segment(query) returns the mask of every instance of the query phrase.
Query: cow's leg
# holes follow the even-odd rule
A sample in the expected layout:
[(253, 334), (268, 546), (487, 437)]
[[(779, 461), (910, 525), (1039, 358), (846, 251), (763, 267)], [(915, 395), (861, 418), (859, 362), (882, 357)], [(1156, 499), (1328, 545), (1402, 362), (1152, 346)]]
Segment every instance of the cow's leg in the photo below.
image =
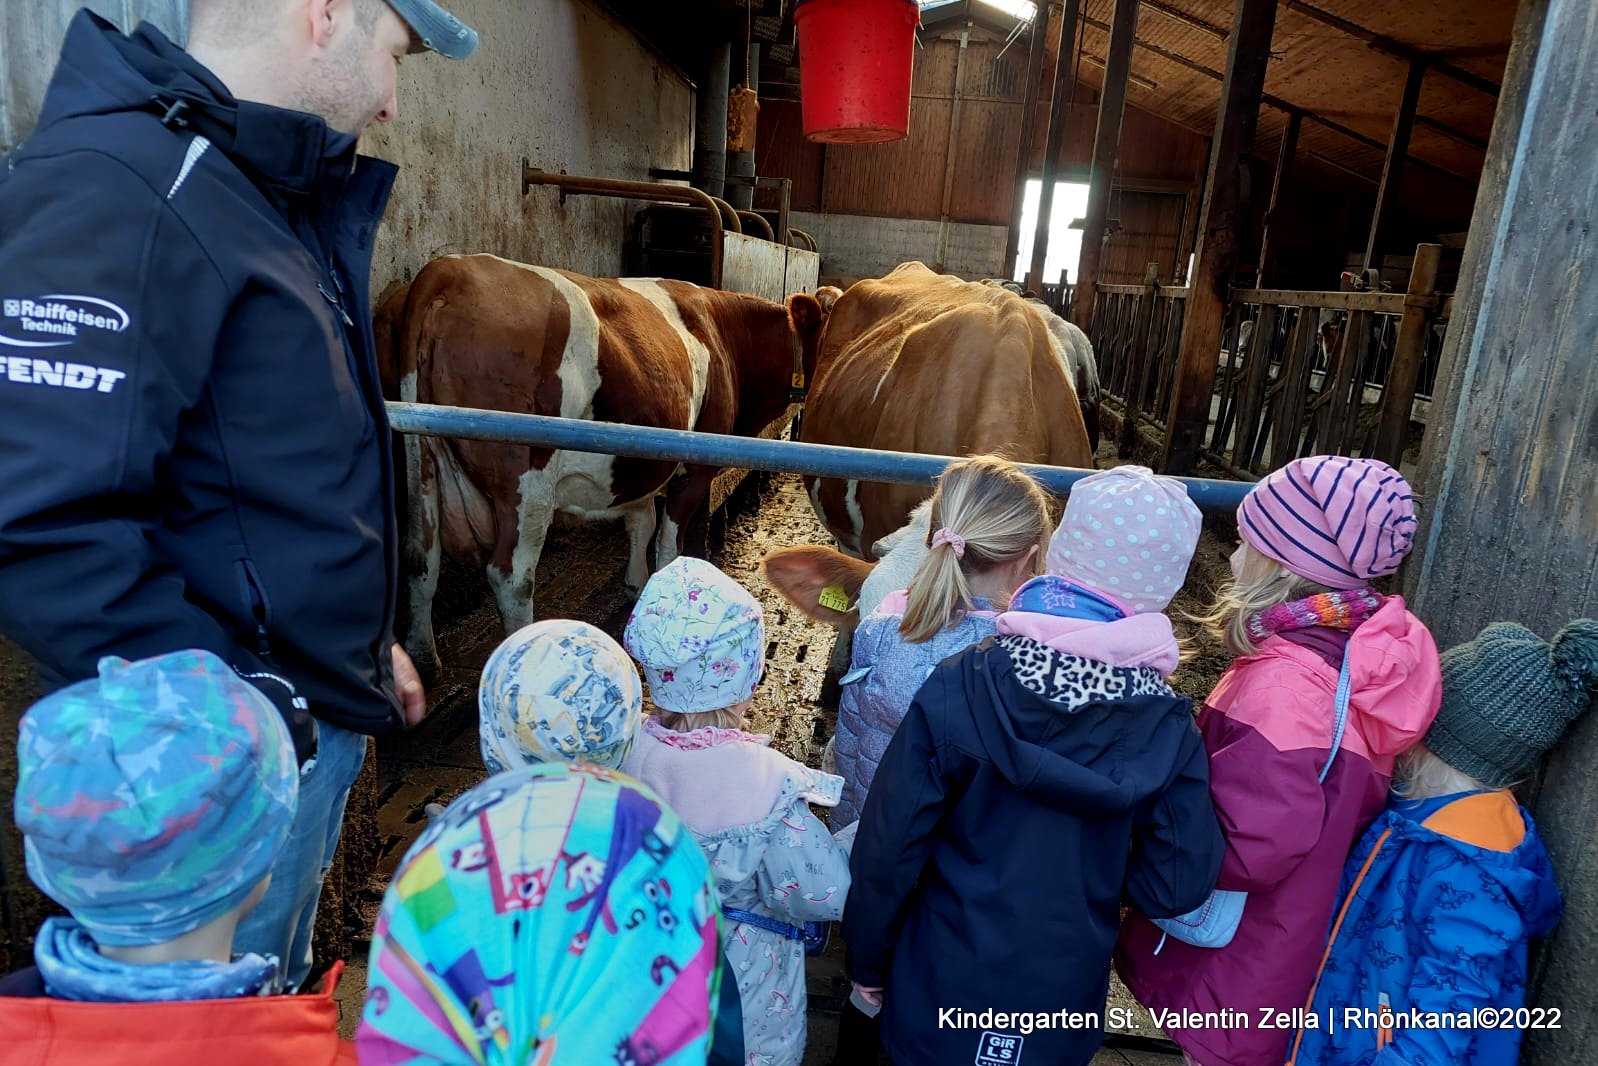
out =
[(717, 472), (716, 468), (691, 466), (674, 476), (667, 484), (665, 514), (656, 538), (656, 568), (663, 568), (685, 551), (684, 537), (690, 524), (706, 502), (712, 482)]
[(534, 621), (534, 584), (538, 565), (555, 509), (554, 498), (558, 477), (554, 469), (558, 459), (544, 470), (529, 470), (520, 479), (515, 510), (501, 509), (497, 512), (498, 536), (486, 573), (494, 593), (505, 632), (509, 634)]
[(629, 560), (625, 578), (626, 589), (633, 597), (639, 594), (651, 573), (648, 556), (651, 539), (655, 536), (657, 526), (656, 497), (650, 496), (643, 501), (626, 509), (624, 513), (624, 522), (629, 542)]
[(425, 685), (431, 687), (441, 668), (432, 625), (431, 610), (440, 574), (442, 533), (439, 520), (440, 488), (434, 446), (428, 439), (414, 434), (406, 434), (404, 440), (406, 477), (407, 481), (403, 568), (406, 575), (408, 598), (408, 617), (400, 621), (404, 647), (414, 662)]

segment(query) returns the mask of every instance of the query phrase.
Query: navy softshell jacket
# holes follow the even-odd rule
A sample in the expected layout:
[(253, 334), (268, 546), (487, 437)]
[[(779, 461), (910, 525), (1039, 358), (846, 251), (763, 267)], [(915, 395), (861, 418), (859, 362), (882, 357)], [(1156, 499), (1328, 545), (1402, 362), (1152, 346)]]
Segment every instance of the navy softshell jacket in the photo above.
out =
[[(1224, 847), (1209, 795), (1207, 758), (1187, 700), (1170, 693), (1158, 679), (1048, 652), (1051, 673), (1085, 696), (1051, 700), (1021, 684), (1005, 645), (990, 640), (943, 662), (920, 689), (884, 756), (868, 793), (851, 856), (852, 885), (844, 918), (849, 977), (863, 985), (883, 987), (882, 1039), (894, 1063), (1077, 1066), (1089, 1062), (1102, 1041), (1111, 959), (1123, 900), (1154, 916), (1175, 916), (1202, 904), (1214, 883)], [(1144, 683), (1141, 692), (1110, 700), (1089, 694), (1090, 687), (1105, 679)]]
[(0, 167), (0, 631), (34, 655), (50, 687), (93, 676), (100, 656), (143, 657), (183, 648), (209, 649), (255, 680), (285, 713), (303, 758), (314, 745), (313, 717), (372, 734), (396, 721), (389, 659), (397, 565), (393, 472), (370, 323), (368, 280), (373, 239), (396, 168), (355, 154), (355, 141), (310, 115), (235, 100), (212, 74), (147, 24), (129, 38), (84, 9), (72, 21), (36, 130)]

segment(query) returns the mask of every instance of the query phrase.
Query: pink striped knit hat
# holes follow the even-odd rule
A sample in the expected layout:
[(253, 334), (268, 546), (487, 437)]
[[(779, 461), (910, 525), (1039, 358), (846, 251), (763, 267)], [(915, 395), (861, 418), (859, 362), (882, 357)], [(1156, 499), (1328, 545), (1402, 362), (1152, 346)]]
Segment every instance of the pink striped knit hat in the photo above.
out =
[(1399, 472), (1382, 461), (1334, 456), (1317, 456), (1297, 459), (1264, 478), (1245, 498), (1237, 513), (1240, 536), (1246, 543), (1299, 577), (1335, 590), (1353, 589), (1397, 570), (1411, 549), (1417, 525), (1412, 488)]

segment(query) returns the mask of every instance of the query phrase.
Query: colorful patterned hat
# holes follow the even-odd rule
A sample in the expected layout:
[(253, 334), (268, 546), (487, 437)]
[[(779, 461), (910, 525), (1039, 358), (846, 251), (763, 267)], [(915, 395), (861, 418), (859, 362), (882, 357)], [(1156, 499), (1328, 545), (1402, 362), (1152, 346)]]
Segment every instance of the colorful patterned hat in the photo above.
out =
[(135, 662), (109, 656), (99, 661), (99, 676), (70, 686), (34, 704), (21, 721), (15, 819), (23, 835), (28, 873), (44, 892), (69, 910), (101, 946), (149, 945), (166, 942), (202, 927), (242, 903), (268, 874), (291, 828), (298, 799), (298, 763), (285, 726), (271, 702), (218, 657), (206, 651), (184, 651)]
[(649, 682), (651, 699), (660, 709), (682, 713), (704, 713), (731, 707), (748, 699), (763, 676), (766, 642), (762, 608), (747, 590), (708, 562), (691, 557), (680, 557), (652, 576), (639, 597), (624, 633), (625, 649), (642, 665)]
[(630, 749), (641, 720), (642, 690), (636, 669), (620, 646), (600, 629), (576, 620), (551, 619), (532, 623), (506, 638), (491, 656), (484, 669), (479, 687), (480, 747), (486, 767), (492, 774), (538, 762), (584, 760), (613, 768), (619, 767)]

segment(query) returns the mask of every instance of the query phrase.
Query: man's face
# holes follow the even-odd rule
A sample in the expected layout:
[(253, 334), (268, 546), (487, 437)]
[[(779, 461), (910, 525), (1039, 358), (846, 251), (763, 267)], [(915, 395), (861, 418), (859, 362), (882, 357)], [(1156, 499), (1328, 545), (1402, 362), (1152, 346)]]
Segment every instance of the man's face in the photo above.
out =
[(389, 122), (397, 113), (396, 83), (399, 58), (411, 50), (414, 39), (406, 22), (384, 2), (375, 20), (360, 17), (360, 4), (376, 4), (380, 0), (346, 0), (334, 23), (333, 30), (315, 64), (311, 85), (307, 86), (308, 110), (322, 116), (334, 130), (357, 135), (373, 122)]

